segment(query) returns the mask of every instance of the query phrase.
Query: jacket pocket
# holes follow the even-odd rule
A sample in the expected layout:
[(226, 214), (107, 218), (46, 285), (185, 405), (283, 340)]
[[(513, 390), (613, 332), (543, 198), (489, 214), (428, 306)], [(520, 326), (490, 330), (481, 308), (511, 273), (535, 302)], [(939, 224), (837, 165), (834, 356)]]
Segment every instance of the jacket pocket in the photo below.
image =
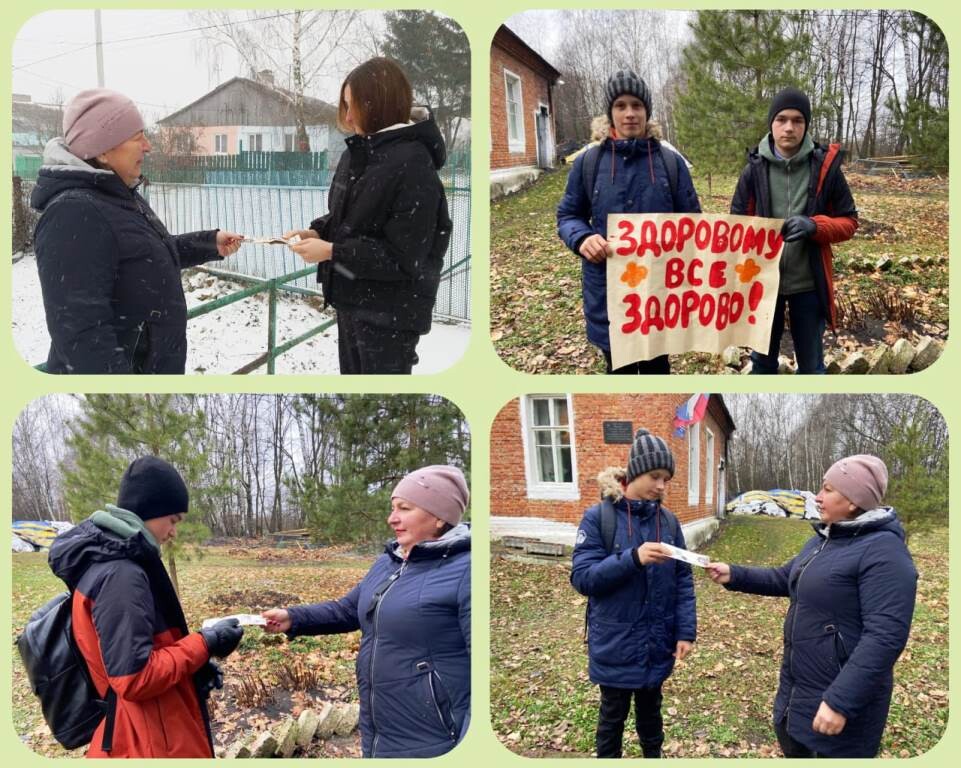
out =
[(440, 725), (448, 735), (452, 742), (456, 742), (457, 734), (452, 709), (452, 700), (440, 675), (428, 662), (419, 662), (417, 668), (427, 669), (426, 678), (432, 702)]
[(132, 347), (130, 360), (132, 373), (145, 373), (147, 361), (149, 356), (151, 343), (151, 327), (147, 321), (143, 320), (137, 327), (134, 343)]
[(610, 665), (631, 664), (637, 661), (639, 643), (640, 639), (633, 622), (616, 622), (591, 618), (588, 635), (589, 653), (592, 659), (601, 664)]

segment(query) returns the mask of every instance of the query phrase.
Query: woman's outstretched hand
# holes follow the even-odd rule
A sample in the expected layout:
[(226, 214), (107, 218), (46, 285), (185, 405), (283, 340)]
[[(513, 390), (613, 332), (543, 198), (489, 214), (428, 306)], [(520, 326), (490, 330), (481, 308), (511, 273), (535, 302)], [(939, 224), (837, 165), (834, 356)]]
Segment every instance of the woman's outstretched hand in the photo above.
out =
[(706, 568), (707, 574), (712, 581), (717, 584), (726, 584), (730, 582), (731, 578), (731, 572), (729, 564), (718, 562), (710, 562)]
[(274, 608), (262, 612), (261, 616), (267, 620), (267, 624), (265, 630), (269, 633), (280, 633), (289, 631), (292, 625), (292, 621), (286, 609)]
[(216, 243), (218, 254), (222, 257), (230, 256), (238, 251), (245, 236), (222, 230), (217, 230)]

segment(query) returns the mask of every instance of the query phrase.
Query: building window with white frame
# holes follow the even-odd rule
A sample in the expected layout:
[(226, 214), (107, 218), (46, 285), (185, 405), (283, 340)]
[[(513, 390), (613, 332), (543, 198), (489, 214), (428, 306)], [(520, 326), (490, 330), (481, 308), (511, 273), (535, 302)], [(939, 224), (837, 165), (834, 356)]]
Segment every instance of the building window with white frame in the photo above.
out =
[(255, 134), (249, 134), (248, 137), (247, 151), (254, 152), (263, 152), (263, 133), (257, 133)]
[(216, 134), (214, 138), (215, 142), (214, 151), (218, 154), (227, 154), (227, 134)]
[(699, 480), (700, 470), (700, 424), (696, 423), (689, 426), (687, 431), (688, 449), (688, 504), (692, 506), (698, 505), (700, 486)]
[(295, 151), (295, 134), (292, 132), (284, 132), (284, 152), (291, 152)]
[(508, 133), (508, 147), (510, 152), (521, 153), (526, 149), (524, 126), (523, 101), (521, 79), (516, 75), (504, 69), (507, 125)]
[(709, 506), (713, 503), (714, 497), (714, 486), (716, 481), (715, 474), (714, 458), (715, 444), (715, 437), (713, 431), (709, 428), (705, 428), (705, 449), (706, 453), (705, 462), (705, 503)]
[(528, 483), (528, 498), (560, 500), (575, 500), (579, 498), (576, 473), (576, 459), (573, 435), (573, 418), (570, 398), (566, 395), (533, 395), (522, 398), (522, 416), (524, 429), (526, 474)]

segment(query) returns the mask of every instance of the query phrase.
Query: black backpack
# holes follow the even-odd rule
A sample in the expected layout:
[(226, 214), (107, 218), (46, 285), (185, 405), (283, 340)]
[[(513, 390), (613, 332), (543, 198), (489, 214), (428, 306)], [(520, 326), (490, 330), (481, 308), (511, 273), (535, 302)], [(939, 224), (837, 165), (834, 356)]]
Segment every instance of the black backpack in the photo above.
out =
[[(582, 172), (582, 182), (587, 199), (592, 199), (594, 185), (596, 181), (600, 159), (602, 145), (600, 144), (586, 150), (581, 168)], [(658, 142), (662, 159), (667, 173), (672, 200), (676, 207), (676, 202), (678, 179), (678, 165), (679, 159), (678, 154), (667, 148), (662, 143)]]
[(85, 661), (76, 643), (72, 628), (72, 592), (64, 592), (47, 602), (30, 617), (23, 632), (16, 640), (21, 658), (33, 691), (39, 698), (44, 718), (55, 738), (66, 749), (74, 749), (89, 744), (97, 727), (106, 716), (107, 721), (103, 736), (103, 750), (110, 753), (116, 705), (116, 695), (112, 688), (108, 689), (106, 700), (100, 698), (91, 678)]

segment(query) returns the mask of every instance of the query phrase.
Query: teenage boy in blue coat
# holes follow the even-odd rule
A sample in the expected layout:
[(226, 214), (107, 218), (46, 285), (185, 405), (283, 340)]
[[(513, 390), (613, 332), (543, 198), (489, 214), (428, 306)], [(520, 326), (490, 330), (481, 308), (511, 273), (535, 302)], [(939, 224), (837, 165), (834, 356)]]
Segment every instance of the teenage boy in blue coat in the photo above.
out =
[[(675, 661), (685, 658), (696, 640), (696, 616), (693, 580), (690, 566), (669, 556), (662, 543), (686, 548), (678, 519), (660, 504), (668, 481), (673, 477), (675, 464), (666, 442), (641, 427), (635, 435), (626, 470), (611, 469), (598, 476), (604, 501), (586, 510), (577, 533), (571, 576), (573, 588), (588, 597), (587, 624), (590, 681), (600, 686), (600, 705), (596, 737), (597, 758), (621, 757), (624, 726), (634, 699), (636, 727), (645, 758), (660, 758), (664, 738), (661, 687), (672, 671)], [(614, 509), (614, 536), (610, 548), (604, 540), (604, 508)]]
[[(650, 136), (648, 123), (652, 116), (651, 93), (646, 83), (627, 68), (612, 75), (606, 85), (607, 112), (611, 135), (598, 146), (581, 153), (575, 161), (568, 178), (566, 190), (557, 210), (558, 235), (568, 247), (581, 257), (583, 302), (588, 340), (604, 354), (607, 374), (670, 374), (670, 363), (667, 355), (613, 369), (610, 347), (606, 289), (606, 261), (610, 254), (607, 241), (607, 215), (613, 213), (701, 213), (701, 208), (686, 164), (680, 156), (663, 153), (659, 141)], [(666, 158), (676, 166), (676, 189), (672, 191)], [(585, 175), (584, 163), (591, 156), (594, 173)]]

